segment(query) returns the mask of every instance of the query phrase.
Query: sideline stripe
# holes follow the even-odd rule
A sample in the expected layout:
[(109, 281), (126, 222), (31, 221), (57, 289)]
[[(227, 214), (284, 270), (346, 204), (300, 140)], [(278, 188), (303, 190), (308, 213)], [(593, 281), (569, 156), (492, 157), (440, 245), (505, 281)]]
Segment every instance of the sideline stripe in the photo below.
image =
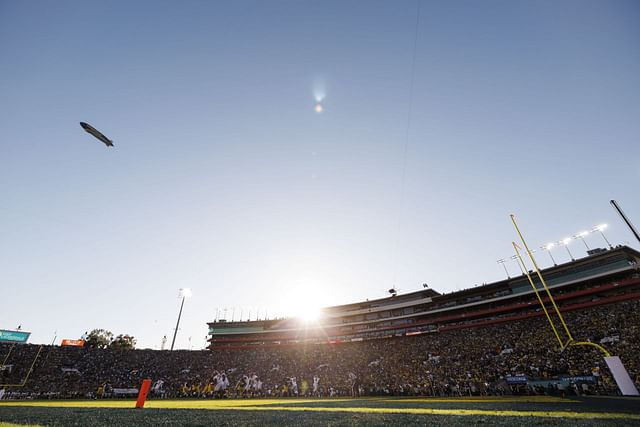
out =
[[(264, 405), (281, 405), (304, 404), (322, 402), (353, 402), (353, 399), (333, 399), (329, 400), (305, 399), (261, 399), (257, 400), (243, 399), (216, 400), (194, 399), (192, 400), (187, 399), (183, 400), (147, 400), (145, 404), (146, 408), (163, 409), (232, 409), (239, 407), (250, 406), (254, 407)], [(6, 406), (48, 407), (95, 408), (133, 408), (135, 405), (135, 400), (126, 399), (126, 400), (44, 400), (35, 401), (11, 400), (0, 401), (0, 408)]]
[[(565, 398), (542, 396), (531, 396), (527, 397), (489, 398), (484, 399), (467, 397), (455, 398), (422, 398), (392, 399), (385, 397), (361, 398), (357, 399), (349, 398), (313, 399), (286, 398), (270, 399), (229, 399), (219, 400), (197, 399), (165, 400), (149, 400), (145, 403), (147, 407), (172, 409), (205, 408), (219, 407), (231, 409), (237, 407), (271, 405), (304, 404), (311, 403), (330, 404), (340, 402), (349, 402), (360, 407), (368, 402), (379, 402), (399, 404), (432, 403), (572, 403), (582, 403), (582, 402)], [(129, 408), (135, 405), (135, 400), (124, 399), (126, 400), (37, 400), (33, 401), (17, 400), (10, 400), (0, 401), (0, 406), (72, 407), (103, 408)]]
[(385, 399), (380, 401), (398, 403), (478, 403), (582, 403), (579, 401), (566, 398), (546, 397), (537, 398), (533, 397), (531, 398), (516, 398), (494, 399), (462, 398), (463, 399), (435, 398), (413, 398), (405, 400), (393, 399)]
[[(252, 411), (333, 412), (357, 413), (398, 414), (433, 415), (455, 415), (459, 416), (478, 415), (508, 417), (535, 417), (558, 418), (591, 419), (611, 419), (640, 420), (640, 414), (605, 412), (546, 411), (514, 410), (455, 409), (421, 408), (388, 408), (366, 407), (321, 407), (299, 406), (260, 406), (254, 401), (237, 401), (233, 402), (225, 401), (211, 401), (156, 401), (148, 401), (148, 407), (155, 409), (195, 409), (241, 411)], [(134, 401), (40, 401), (36, 402), (12, 401), (0, 402), (0, 407), (64, 407), (87, 408), (124, 408), (133, 409)], [(269, 405), (275, 402), (286, 403), (281, 400), (264, 400), (259, 403)], [(346, 401), (351, 399), (343, 399), (341, 400), (332, 400), (332, 402)], [(309, 400), (301, 403), (317, 402), (317, 400)]]

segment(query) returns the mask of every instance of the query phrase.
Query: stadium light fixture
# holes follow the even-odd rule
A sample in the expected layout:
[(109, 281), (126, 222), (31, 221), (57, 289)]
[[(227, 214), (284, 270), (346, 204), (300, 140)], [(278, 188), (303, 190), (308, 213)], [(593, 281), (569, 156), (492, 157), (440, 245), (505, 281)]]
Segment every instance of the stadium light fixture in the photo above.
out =
[(541, 248), (539, 249), (546, 250), (550, 257), (552, 261), (554, 266), (557, 266), (557, 264), (555, 260), (552, 255), (551, 250), (556, 245), (553, 243), (549, 243), (546, 245), (541, 247)]
[(559, 242), (559, 243), (564, 246), (568, 253), (570, 257), (571, 261), (575, 261), (575, 259), (569, 249), (568, 246), (572, 239), (571, 237), (567, 237), (563, 239)]
[(602, 224), (598, 225), (591, 230), (593, 232), (600, 232), (600, 233), (610, 249), (614, 249), (613, 248), (611, 244), (606, 237), (603, 232), (608, 226), (607, 224)]
[(587, 231), (582, 231), (573, 236), (573, 238), (581, 240), (585, 246), (588, 252), (590, 249), (585, 240), (584, 237), (588, 235), (590, 233)]
[(523, 260), (522, 263), (520, 261), (517, 254), (515, 254), (510, 257), (511, 260), (516, 261), (516, 262), (518, 266), (521, 271), (522, 275), (526, 275), (525, 269), (523, 267)]
[(173, 351), (181, 317), (185, 300), (191, 297), (192, 296), (192, 292), (190, 288), (180, 288), (179, 291), (179, 296), (182, 298), (178, 317), (177, 322), (172, 341), (171, 348), (170, 350)]
[[(602, 236), (610, 249), (613, 249), (612, 245), (606, 237), (603, 232), (608, 226), (607, 224), (600, 224), (587, 231), (585, 230), (581, 231), (570, 237), (566, 237), (556, 242), (551, 242), (539, 247), (539, 249), (547, 252), (554, 266), (558, 265), (551, 251), (551, 250), (557, 246), (564, 246), (572, 262), (576, 260), (575, 259), (568, 246), (572, 240), (581, 239), (587, 251), (590, 251), (590, 247), (586, 242), (585, 237), (592, 233), (599, 232)], [(497, 260), (498, 263), (503, 265), (508, 277), (510, 277), (509, 273), (504, 263), (508, 260), (506, 259)], [(511, 256), (510, 260), (517, 260), (517, 256)], [(536, 249), (530, 249), (529, 253), (535, 253)]]
[(502, 265), (504, 269), (508, 279), (509, 277), (510, 279), (510, 275), (507, 269), (505, 264), (506, 260), (504, 259), (499, 259), (501, 260), (497, 260), (497, 263)]

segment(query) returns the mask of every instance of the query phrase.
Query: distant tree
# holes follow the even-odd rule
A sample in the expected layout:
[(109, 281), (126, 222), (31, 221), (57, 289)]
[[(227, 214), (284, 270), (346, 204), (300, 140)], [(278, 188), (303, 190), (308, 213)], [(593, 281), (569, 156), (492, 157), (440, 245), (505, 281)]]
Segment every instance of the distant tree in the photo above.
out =
[(112, 343), (113, 339), (113, 335), (110, 331), (103, 329), (95, 329), (90, 332), (84, 334), (82, 338), (85, 342), (85, 346), (92, 348), (107, 348)]
[(111, 341), (110, 348), (119, 349), (134, 349), (136, 344), (136, 340), (133, 336), (120, 334), (116, 338)]

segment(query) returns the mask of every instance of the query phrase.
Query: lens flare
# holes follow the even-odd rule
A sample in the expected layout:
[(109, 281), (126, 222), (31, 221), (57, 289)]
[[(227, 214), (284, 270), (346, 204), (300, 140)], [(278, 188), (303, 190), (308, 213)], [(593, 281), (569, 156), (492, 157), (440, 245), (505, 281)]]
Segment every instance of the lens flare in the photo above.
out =
[(313, 95), (316, 102), (319, 103), (325, 99), (326, 95), (325, 83), (319, 80), (314, 82), (312, 92), (313, 90)]

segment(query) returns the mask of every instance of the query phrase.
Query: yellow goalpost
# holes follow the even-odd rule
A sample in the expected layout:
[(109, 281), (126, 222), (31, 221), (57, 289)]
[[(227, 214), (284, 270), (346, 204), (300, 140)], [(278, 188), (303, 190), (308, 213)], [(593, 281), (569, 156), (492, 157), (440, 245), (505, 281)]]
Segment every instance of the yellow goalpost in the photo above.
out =
[(515, 215), (511, 214), (510, 217), (527, 254), (531, 261), (538, 277), (552, 305), (554, 311), (561, 323), (566, 337), (566, 341), (564, 341), (554, 323), (545, 304), (538, 291), (537, 287), (527, 269), (521, 254), (519, 246), (513, 241), (512, 244), (516, 253), (516, 258), (522, 271), (527, 277), (554, 333), (562, 350), (570, 346), (587, 346), (594, 347), (600, 351), (604, 356), (604, 360), (608, 367), (620, 391), (624, 395), (637, 396), (640, 394), (619, 357), (613, 355), (605, 348), (601, 345), (597, 343), (586, 341), (575, 341), (562, 315), (536, 262), (532, 252), (527, 245), (525, 240), (515, 220)]
[[(30, 367), (24, 379), (21, 383), (15, 384), (0, 384), (0, 387), (23, 387), (26, 383), (30, 376), (34, 368), (36, 362), (42, 350), (43, 346), (41, 344), (36, 355), (30, 366)], [(8, 359), (12, 351), (16, 344), (13, 344), (9, 351), (5, 357), (1, 366), (5, 366)]]
[(529, 257), (552, 306), (565, 331), (567, 339), (563, 341), (554, 324), (533, 280), (530, 275), (522, 257), (518, 246), (515, 242), (511, 242), (516, 252), (516, 257), (522, 270), (527, 277), (533, 289), (551, 327), (560, 345), (563, 350), (570, 346), (591, 346), (596, 348), (602, 352), (605, 357), (612, 357), (611, 353), (602, 346), (596, 343), (590, 342), (575, 341), (554, 299), (551, 294), (550, 290), (536, 262), (532, 252), (529, 248), (515, 220), (515, 215), (511, 214), (510, 216), (513, 224), (523, 245), (525, 250)]

